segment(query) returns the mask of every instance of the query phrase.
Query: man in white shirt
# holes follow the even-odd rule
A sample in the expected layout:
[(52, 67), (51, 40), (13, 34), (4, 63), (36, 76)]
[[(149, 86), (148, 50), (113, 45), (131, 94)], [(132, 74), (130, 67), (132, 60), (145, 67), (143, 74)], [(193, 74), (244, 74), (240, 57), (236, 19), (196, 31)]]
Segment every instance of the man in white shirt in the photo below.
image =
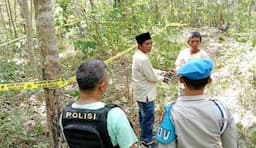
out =
[[(176, 73), (182, 65), (189, 61), (189, 60), (197, 58), (208, 58), (208, 54), (203, 50), (199, 48), (200, 44), (201, 44), (202, 38), (201, 34), (198, 32), (192, 32), (189, 36), (187, 42), (187, 43), (189, 46), (190, 47), (182, 50), (181, 50), (175, 62), (176, 69), (171, 69), (172, 72)], [(179, 83), (179, 90), (178, 95), (180, 96), (184, 95), (184, 87), (183, 85)]]
[(162, 75), (166, 74), (165, 73), (164, 71), (157, 70), (153, 69), (153, 68), (149, 59), (148, 54), (151, 51), (152, 47), (152, 40), (150, 34), (147, 32), (136, 36), (136, 39), (138, 44), (138, 48), (134, 54), (133, 56), (132, 71), (132, 77), (134, 84), (133, 96), (137, 101), (139, 108), (139, 119), (141, 130), (141, 134), (142, 144), (147, 147), (151, 147), (153, 143), (153, 138), (152, 140), (153, 135), (154, 113), (155, 112), (154, 107), (154, 101), (156, 97), (157, 88), (156, 87), (157, 82), (161, 81), (165, 81), (164, 77)]

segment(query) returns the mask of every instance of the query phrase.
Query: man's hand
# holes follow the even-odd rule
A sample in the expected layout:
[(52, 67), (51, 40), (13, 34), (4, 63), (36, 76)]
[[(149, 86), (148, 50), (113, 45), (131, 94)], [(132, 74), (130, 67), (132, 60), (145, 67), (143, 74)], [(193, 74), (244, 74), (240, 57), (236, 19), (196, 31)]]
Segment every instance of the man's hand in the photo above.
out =
[(177, 74), (175, 73), (170, 71), (168, 72), (163, 76), (168, 80), (170, 80)]
[(165, 76), (167, 72), (168, 71), (161, 71), (160, 74), (161, 76)]
[(168, 84), (169, 79), (166, 77), (164, 77), (163, 82), (167, 84)]
[(168, 72), (166, 71), (161, 71), (160, 75), (163, 77), (162, 83), (163, 82), (167, 84), (168, 84), (169, 78), (168, 80), (168, 76), (167, 78), (166, 76)]
[(176, 74), (177, 70), (175, 68), (171, 68), (170, 70), (169, 68), (169, 71), (175, 74)]

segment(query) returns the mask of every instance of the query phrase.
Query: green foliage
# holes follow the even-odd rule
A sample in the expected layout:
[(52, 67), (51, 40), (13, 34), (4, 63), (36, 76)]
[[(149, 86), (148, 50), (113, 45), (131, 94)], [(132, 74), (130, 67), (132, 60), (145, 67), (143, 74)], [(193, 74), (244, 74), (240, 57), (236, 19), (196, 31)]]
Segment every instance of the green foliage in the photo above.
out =
[(75, 50), (81, 50), (85, 57), (86, 60), (86, 57), (91, 57), (96, 53), (95, 48), (96, 50), (96, 43), (94, 42), (84, 40), (78, 39), (80, 40), (77, 40), (74, 42)]
[(252, 125), (252, 126), (248, 128), (248, 137), (251, 138), (253, 144), (254, 143), (256, 147), (256, 125)]
[[(0, 147), (24, 147), (24, 145), (31, 145), (29, 146), (38, 145), (37, 143), (42, 141), (45, 145), (46, 146), (47, 146), (48, 140), (46, 140), (45, 134), (47, 130), (46, 129), (46, 125), (41, 123), (41, 115), (34, 113), (38, 113), (36, 110), (39, 108), (34, 108), (34, 106), (26, 107), (22, 102), (26, 104), (33, 104), (30, 102), (26, 101), (22, 98), (17, 97), (17, 95), (21, 97), (19, 93), (15, 91), (11, 91), (13, 92), (2, 92), (0, 99), (0, 105), (1, 109), (0, 116)], [(13, 100), (12, 96), (16, 96), (15, 100), (14, 98)], [(29, 95), (25, 97), (28, 98)]]
[[(179, 52), (182, 48), (182, 44), (176, 43), (170, 43), (166, 45), (164, 43), (159, 46), (161, 47), (155, 47), (154, 50), (156, 51), (153, 51), (150, 57), (152, 62), (152, 64), (153, 66), (163, 70), (167, 70), (171, 68), (175, 68), (175, 66), (174, 64), (177, 56)], [(156, 53), (158, 54), (153, 54)]]
[(252, 78), (252, 82), (251, 82), (253, 86), (254, 89), (256, 89), (256, 65), (255, 63), (254, 67), (253, 67), (250, 69), (253, 74)]
[(9, 60), (4, 58), (5, 57), (1, 58), (0, 59), (0, 64), (1, 62), (0, 69), (0, 82), (3, 83), (10, 82), (10, 80), (14, 80), (16, 76), (17, 72), (18, 74), (18, 69), (15, 63), (15, 62)]
[[(71, 45), (74, 44), (78, 50), (82, 50), (84, 57), (92, 57), (96, 56), (100, 58), (109, 57), (121, 50), (124, 50), (134, 44), (134, 36), (139, 33), (149, 31), (155, 34), (155, 28), (161, 28), (171, 22), (182, 22), (190, 24), (192, 26), (201, 26), (205, 25), (219, 27), (229, 22), (234, 25), (232, 16), (234, 16), (235, 11), (238, 11), (238, 16), (243, 16), (240, 18), (245, 18), (249, 15), (253, 16), (256, 13), (252, 12), (251, 14), (245, 13), (249, 5), (249, 1), (239, 2), (238, 10), (230, 9), (234, 6), (228, 1), (223, 1), (219, 2), (213, 1), (174, 1), (162, 3), (158, 0), (142, 1), (144, 0), (137, 1), (133, 0), (129, 1), (117, 2), (114, 3), (105, 1), (92, 1), (93, 5), (87, 1), (81, 1), (73, 2), (69, 0), (56, 2), (56, 19), (59, 37), (67, 42)], [(242, 24), (239, 29), (247, 28), (249, 19), (245, 19), (238, 22)], [(248, 36), (244, 36), (240, 37), (237, 37), (238, 41), (244, 42), (248, 40)], [(161, 34), (162, 39), (168, 37), (168, 34)], [(73, 36), (66, 36), (64, 35), (71, 31)], [(159, 40), (159, 45), (161, 45), (167, 40)], [(166, 44), (164, 48), (170, 48)], [(172, 33), (172, 30), (167, 32)], [(100, 53), (101, 55), (96, 54), (94, 53)], [(251, 23), (254, 21), (252, 18)]]
[(25, 121), (21, 118), (21, 114), (19, 111), (15, 110), (12, 109), (14, 108), (10, 108), (8, 104), (5, 103), (1, 108), (2, 108), (2, 112), (0, 113), (1, 121), (0, 131), (5, 131), (0, 133), (0, 139), (1, 147), (6, 147), (10, 146), (14, 144), (22, 143), (23, 139), (25, 141), (29, 141), (34, 140), (34, 138), (30, 136), (28, 132), (23, 130), (23, 124)]
[[(147, 5), (147, 1), (142, 2), (136, 1), (132, 1), (128, 2), (122, 2), (118, 7), (114, 7), (106, 2), (97, 3), (97, 5), (90, 6), (92, 8), (84, 8), (84, 12), (88, 15), (80, 15), (75, 17), (78, 22), (73, 26), (68, 26), (69, 30), (73, 32), (72, 36), (66, 36), (67, 37), (66, 41), (70, 41), (75, 45), (76, 49), (81, 50), (85, 55), (85, 57), (90, 57), (95, 56), (95, 53), (101, 53), (96, 55), (100, 57), (100, 58), (109, 57), (119, 52), (126, 49), (135, 43), (134, 38), (135, 35), (144, 31), (148, 31), (152, 32), (152, 27), (155, 27), (154, 20), (156, 18), (150, 17), (146, 17), (152, 8)], [(58, 17), (57, 19), (57, 28), (61, 28), (61, 24), (58, 25)], [(83, 3), (79, 3), (79, 7), (83, 8)], [(72, 3), (69, 3), (68, 7), (72, 8)], [(59, 37), (65, 36), (62, 32)], [(70, 16), (74, 16), (76, 14), (69, 14)], [(87, 4), (86, 7), (89, 7)], [(149, 14), (152, 15), (152, 13)]]
[(255, 47), (256, 47), (256, 37), (252, 38), (251, 43), (252, 41), (252, 46)]
[(240, 146), (243, 148), (243, 147), (248, 148), (255, 148), (256, 146), (256, 126), (255, 124), (251, 126), (248, 128), (244, 128), (242, 124), (241, 123), (237, 123), (237, 127), (240, 137), (241, 141), (240, 139)]
[(228, 33), (228, 34), (238, 41), (239, 42), (245, 43), (249, 41), (250, 41), (250, 35), (246, 33), (239, 33), (234, 30), (235, 29), (230, 29)]

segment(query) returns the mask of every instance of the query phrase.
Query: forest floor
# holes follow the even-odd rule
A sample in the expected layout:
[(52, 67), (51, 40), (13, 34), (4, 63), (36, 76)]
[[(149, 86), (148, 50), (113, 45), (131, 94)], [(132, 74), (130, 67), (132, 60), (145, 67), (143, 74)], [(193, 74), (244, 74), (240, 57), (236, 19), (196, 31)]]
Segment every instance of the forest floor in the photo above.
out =
[[(232, 112), (236, 123), (240, 123), (245, 127), (251, 126), (256, 123), (256, 100), (255, 102), (256, 94), (255, 79), (256, 53), (256, 49), (248, 42), (244, 43), (236, 41), (235, 39), (227, 36), (216, 34), (217, 30), (207, 30), (208, 34), (204, 38), (205, 42), (204, 47), (206, 50), (215, 61), (215, 67), (212, 75), (213, 79), (213, 84), (212, 82), (211, 87), (207, 92), (207, 93), (226, 103)], [(204, 34), (204, 31), (201, 32)]]

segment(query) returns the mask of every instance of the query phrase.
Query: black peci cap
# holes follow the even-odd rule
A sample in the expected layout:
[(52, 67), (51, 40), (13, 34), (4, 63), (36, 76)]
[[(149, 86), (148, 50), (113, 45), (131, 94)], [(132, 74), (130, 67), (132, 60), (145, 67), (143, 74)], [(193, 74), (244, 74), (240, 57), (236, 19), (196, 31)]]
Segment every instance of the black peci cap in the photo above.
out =
[(142, 45), (144, 41), (145, 42), (147, 40), (151, 39), (150, 33), (148, 32), (144, 33), (143, 33), (139, 35), (138, 35), (135, 37), (138, 44)]

